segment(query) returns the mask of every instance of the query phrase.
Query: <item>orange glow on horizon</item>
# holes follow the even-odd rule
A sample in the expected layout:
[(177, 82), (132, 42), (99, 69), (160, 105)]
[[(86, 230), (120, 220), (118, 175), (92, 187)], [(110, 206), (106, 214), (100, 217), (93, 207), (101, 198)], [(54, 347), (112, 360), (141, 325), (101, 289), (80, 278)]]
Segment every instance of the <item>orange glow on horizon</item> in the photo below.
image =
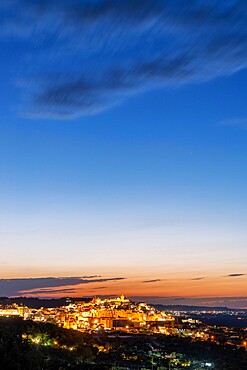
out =
[[(244, 277), (233, 279), (225, 277), (217, 278), (207, 278), (199, 280), (177, 279), (160, 279), (160, 281), (155, 281), (155, 279), (150, 279), (150, 281), (143, 279), (129, 279), (114, 281), (108, 281), (100, 283), (95, 283), (93, 282), (75, 285), (69, 285), (51, 288), (50, 287), (44, 288), (44, 294), (41, 287), (39, 295), (35, 293), (35, 289), (25, 291), (22, 295), (30, 296), (49, 297), (61, 297), (67, 296), (76, 297), (80, 296), (111, 295), (117, 296), (123, 294), (129, 297), (134, 296), (167, 297), (183, 297), (187, 298), (212, 297), (236, 297), (245, 296), (246, 292), (247, 278)], [(67, 289), (71, 289), (71, 291), (66, 291)], [(49, 292), (46, 291), (48, 288)]]

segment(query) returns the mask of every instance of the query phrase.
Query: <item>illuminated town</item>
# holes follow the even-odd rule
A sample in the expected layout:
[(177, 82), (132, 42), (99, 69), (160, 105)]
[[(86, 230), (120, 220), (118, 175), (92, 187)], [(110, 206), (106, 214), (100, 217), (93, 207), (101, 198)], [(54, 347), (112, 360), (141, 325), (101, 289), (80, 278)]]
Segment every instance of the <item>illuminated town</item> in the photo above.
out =
[(56, 308), (47, 308), (33, 309), (23, 306), (19, 306), (15, 304), (9, 307), (0, 308), (0, 316), (21, 316), (25, 319), (29, 319), (35, 321), (53, 322), (62, 327), (68, 329), (73, 329), (82, 331), (91, 330), (96, 330), (105, 329), (103, 330), (120, 329), (126, 331), (137, 330), (141, 328), (155, 328), (161, 331), (167, 323), (175, 322), (175, 318), (169, 314), (159, 311), (143, 302), (139, 303), (134, 303), (122, 295), (121, 297), (106, 299), (95, 298), (88, 302), (83, 301), (69, 304), (69, 305)]
[[(247, 328), (242, 329), (241, 334), (236, 335), (236, 330), (231, 327), (221, 326), (220, 328), (215, 326), (205, 324), (201, 320), (190, 317), (189, 313), (178, 311), (161, 311), (150, 305), (144, 302), (134, 302), (123, 296), (103, 299), (95, 297), (91, 300), (84, 300), (73, 302), (68, 298), (67, 305), (58, 307), (52, 307), (30, 308), (24, 305), (12, 304), (13, 305), (0, 306), (0, 316), (12, 317), (17, 316), (21, 317), (25, 320), (30, 320), (38, 322), (49, 322), (57, 325), (63, 328), (76, 330), (84, 332), (100, 331), (114, 331), (119, 330), (128, 333), (157, 333), (185, 337), (189, 337), (203, 341), (209, 341), (219, 343), (223, 333), (225, 337), (225, 342), (230, 345), (247, 347)], [(231, 315), (236, 315), (236, 312), (230, 312)], [(201, 315), (197, 311), (196, 315)]]
[[(162, 369), (182, 369), (186, 367), (193, 369), (223, 369), (224, 355), (231, 356), (239, 351), (241, 358), (247, 354), (247, 327), (238, 328), (229, 326), (209, 325), (202, 321), (207, 312), (203, 311), (160, 310), (144, 302), (134, 302), (123, 296), (103, 299), (96, 297), (92, 299), (65, 299), (66, 305), (57, 305), (57, 307), (36, 307), (23, 303), (13, 298), (10, 303), (0, 305), (1, 322), (5, 319), (8, 326), (14, 320), (21, 320), (19, 325), (24, 325), (21, 335), (23, 342), (38, 348), (53, 348), (71, 353), (71, 361), (78, 361), (78, 352), (84, 348), (85, 353), (90, 353), (82, 361), (90, 362), (86, 368), (98, 369), (97, 362), (104, 363), (106, 369)], [(215, 315), (226, 315), (240, 319), (246, 320), (246, 312), (230, 311), (225, 312), (208, 310), (209, 313)], [(211, 349), (206, 356), (201, 354), (201, 345)], [(217, 356), (223, 359), (217, 368)], [(245, 370), (241, 366), (232, 369)], [(49, 300), (43, 300), (46, 304), (49, 305)], [(193, 351), (200, 354), (193, 356)]]

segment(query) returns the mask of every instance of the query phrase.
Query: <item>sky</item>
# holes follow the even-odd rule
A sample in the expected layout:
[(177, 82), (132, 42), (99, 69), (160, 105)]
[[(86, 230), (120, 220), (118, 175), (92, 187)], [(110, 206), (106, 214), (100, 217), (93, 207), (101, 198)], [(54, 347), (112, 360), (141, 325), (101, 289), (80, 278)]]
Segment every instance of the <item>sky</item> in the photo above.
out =
[(247, 107), (246, 103), (247, 69), (247, 4), (245, 0), (124, 0), (60, 0), (2, 0), (0, 4), (0, 42), (1, 48), (0, 71), (0, 242), (1, 249), (0, 296), (84, 296), (124, 294), (131, 297), (144, 296), (147, 300), (164, 303), (223, 305), (247, 308), (247, 170)]

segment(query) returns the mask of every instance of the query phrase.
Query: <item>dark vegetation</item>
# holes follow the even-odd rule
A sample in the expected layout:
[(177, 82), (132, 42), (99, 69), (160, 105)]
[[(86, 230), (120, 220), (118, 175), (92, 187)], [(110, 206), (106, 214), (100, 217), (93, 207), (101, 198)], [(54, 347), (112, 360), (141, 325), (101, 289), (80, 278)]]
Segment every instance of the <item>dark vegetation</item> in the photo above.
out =
[(81, 301), (88, 302), (93, 298), (72, 298), (74, 299), (66, 298), (50, 299), (46, 299), (31, 297), (16, 297), (12, 298), (6, 297), (0, 297), (0, 305), (4, 306), (8, 305), (12, 305), (14, 303), (32, 308), (38, 309), (42, 307), (49, 308), (53, 308), (63, 306), (65, 306), (71, 303), (71, 301), (76, 302)]
[[(66, 369), (99, 370), (108, 370), (112, 369), (113, 364), (135, 368), (140, 365), (150, 368), (152, 363), (155, 370), (160, 366), (168, 370), (169, 362), (165, 355), (173, 353), (175, 356), (191, 360), (206, 361), (211, 361), (215, 363), (215, 370), (247, 370), (247, 351), (242, 348), (237, 349), (230, 346), (219, 346), (213, 343), (193, 341), (187, 338), (181, 338), (155, 334), (151, 335), (142, 334), (136, 335), (127, 335), (120, 332), (110, 333), (103, 332), (83, 333), (73, 330), (63, 329), (53, 324), (28, 321), (24, 321), (19, 318), (0, 318), (0, 370), (62, 370)], [(180, 369), (179, 365), (172, 365), (170, 369)]]

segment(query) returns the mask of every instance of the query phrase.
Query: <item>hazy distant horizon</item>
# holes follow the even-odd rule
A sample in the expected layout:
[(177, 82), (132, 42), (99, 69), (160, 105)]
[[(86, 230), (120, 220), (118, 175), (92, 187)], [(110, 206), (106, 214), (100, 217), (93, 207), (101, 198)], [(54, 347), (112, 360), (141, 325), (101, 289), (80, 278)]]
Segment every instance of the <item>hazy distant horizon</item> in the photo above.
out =
[[(196, 298), (186, 297), (167, 297), (145, 296), (127, 296), (128, 299), (135, 302), (145, 302), (151, 305), (177, 306), (182, 306), (189, 307), (193, 306), (214, 308), (217, 307), (226, 307), (230, 309), (238, 309), (247, 310), (247, 297), (200, 297)], [(99, 295), (75, 296), (71, 297), (68, 293), (68, 295), (58, 296), (42, 296), (34, 295), (10, 296), (5, 298), (16, 299), (26, 298), (28, 299), (35, 298), (48, 300), (68, 298), (73, 299), (93, 299), (95, 296), (102, 299), (113, 297), (118, 297), (118, 294), (104, 295)]]

